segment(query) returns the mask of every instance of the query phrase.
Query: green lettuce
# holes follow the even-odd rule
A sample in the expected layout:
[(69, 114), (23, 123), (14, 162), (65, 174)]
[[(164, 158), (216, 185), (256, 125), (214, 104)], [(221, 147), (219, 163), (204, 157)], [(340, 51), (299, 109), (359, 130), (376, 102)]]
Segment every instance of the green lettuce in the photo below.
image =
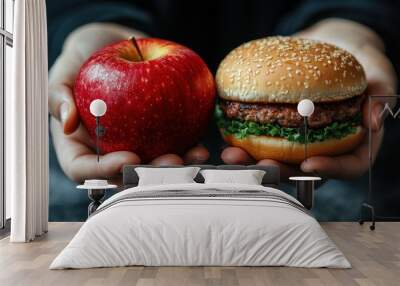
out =
[[(251, 135), (263, 135), (275, 137), (281, 137), (293, 142), (304, 143), (305, 141), (303, 132), (298, 128), (283, 127), (277, 124), (266, 123), (266, 124), (250, 121), (243, 121), (236, 119), (231, 119), (226, 117), (217, 103), (215, 113), (216, 122), (218, 127), (223, 129), (226, 135), (234, 135), (236, 138), (241, 139)], [(308, 142), (316, 142), (334, 138), (339, 139), (356, 132), (357, 126), (361, 124), (362, 117), (360, 112), (353, 118), (345, 122), (334, 122), (327, 126), (317, 129), (308, 129)]]

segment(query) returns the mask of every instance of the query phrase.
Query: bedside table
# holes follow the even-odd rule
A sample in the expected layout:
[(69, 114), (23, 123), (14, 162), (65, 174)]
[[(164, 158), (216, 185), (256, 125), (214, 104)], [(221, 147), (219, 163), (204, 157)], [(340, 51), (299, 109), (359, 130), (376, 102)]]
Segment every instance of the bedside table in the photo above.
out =
[(92, 186), (83, 184), (85, 185), (80, 185), (75, 188), (79, 189), (83, 189), (87, 190), (89, 199), (91, 200), (91, 202), (88, 207), (88, 218), (93, 212), (97, 211), (96, 210), (100, 205), (101, 204), (106, 192), (106, 190), (113, 189), (117, 188), (117, 185), (96, 186)]
[(314, 182), (322, 179), (320, 177), (306, 176), (297, 176), (295, 177), (289, 177), (289, 180), (297, 182), (296, 183), (297, 195), (297, 199), (309, 210), (313, 207), (314, 195)]

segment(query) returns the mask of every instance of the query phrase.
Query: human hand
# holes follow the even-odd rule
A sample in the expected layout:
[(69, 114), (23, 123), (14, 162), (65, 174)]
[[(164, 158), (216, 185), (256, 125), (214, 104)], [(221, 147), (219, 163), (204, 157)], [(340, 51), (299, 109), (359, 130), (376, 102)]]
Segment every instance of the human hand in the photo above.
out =
[[(101, 156), (97, 163), (97, 156), (94, 151), (94, 146), (84, 126), (80, 124), (78, 112), (74, 102), (73, 89), (74, 82), (81, 65), (94, 51), (108, 44), (134, 36), (139, 38), (144, 36), (143, 33), (114, 24), (104, 24), (96, 23), (83, 26), (71, 33), (66, 40), (62, 52), (50, 70), (49, 81), (49, 110), (51, 114), (50, 128), (55, 149), (61, 167), (69, 178), (77, 182), (90, 178), (104, 178), (116, 181), (120, 180), (120, 173), (124, 164), (140, 164), (140, 158), (137, 154), (127, 151), (112, 152)], [(187, 163), (201, 163), (207, 160), (209, 156), (208, 150), (201, 146), (196, 146), (187, 152), (183, 158), (174, 154), (167, 154), (154, 159), (151, 163), (155, 165), (173, 165)]]
[[(384, 53), (384, 46), (378, 35), (368, 28), (362, 25), (351, 21), (339, 19), (328, 19), (318, 23), (306, 30), (296, 34), (296, 36), (318, 40), (334, 44), (351, 52), (362, 65), (365, 71), (368, 83), (367, 96), (374, 95), (394, 95), (397, 85), (395, 72), (390, 62)], [(369, 163), (369, 153), (368, 136), (365, 136), (364, 141), (354, 150), (350, 153), (332, 157), (322, 156), (309, 157), (298, 166), (288, 165), (272, 160), (267, 159), (257, 162), (257, 164), (272, 165), (276, 165), (280, 166), (282, 178), (285, 179), (290, 176), (308, 173), (313, 173), (321, 176), (340, 179), (349, 179), (357, 177), (363, 174), (368, 169)], [(365, 128), (371, 128), (372, 140), (375, 142), (373, 146), (372, 155), (374, 161), (381, 144), (384, 132), (383, 123), (379, 115), (383, 107), (378, 103), (372, 106), (372, 113), (371, 122), (369, 122), (368, 109), (368, 100), (365, 100), (363, 107), (363, 124)], [(242, 149), (235, 147), (227, 147), (220, 156), (224, 162), (230, 164), (245, 164), (254, 163), (254, 159)], [(391, 107), (395, 106), (395, 100), (390, 101)]]

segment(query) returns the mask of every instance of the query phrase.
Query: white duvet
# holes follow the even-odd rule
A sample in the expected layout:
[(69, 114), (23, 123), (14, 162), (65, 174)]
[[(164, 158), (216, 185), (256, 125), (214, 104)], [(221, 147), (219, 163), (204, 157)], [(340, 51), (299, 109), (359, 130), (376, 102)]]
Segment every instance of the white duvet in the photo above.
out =
[(99, 208), (99, 212), (87, 220), (72, 240), (51, 264), (50, 269), (108, 267), (135, 265), (157, 266), (280, 266), (350, 268), (350, 264), (342, 253), (330, 239), (315, 219), (310, 215), (296, 207), (278, 200), (246, 197), (191, 197), (155, 198), (127, 200), (119, 200), (137, 192), (179, 190), (204, 191), (211, 188), (233, 191), (259, 190), (268, 192), (291, 202), (299, 204), (295, 199), (279, 190), (262, 186), (229, 184), (194, 184), (188, 184), (134, 187), (117, 194), (105, 201)]

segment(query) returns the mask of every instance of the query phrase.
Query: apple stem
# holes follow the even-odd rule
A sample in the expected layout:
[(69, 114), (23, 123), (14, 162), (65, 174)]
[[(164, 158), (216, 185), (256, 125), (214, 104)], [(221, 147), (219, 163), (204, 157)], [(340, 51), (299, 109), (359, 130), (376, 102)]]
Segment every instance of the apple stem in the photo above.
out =
[(133, 35), (130, 39), (130, 40), (133, 44), (138, 53), (139, 56), (141, 61), (144, 61), (144, 58), (138, 45), (137, 42), (136, 38)]

